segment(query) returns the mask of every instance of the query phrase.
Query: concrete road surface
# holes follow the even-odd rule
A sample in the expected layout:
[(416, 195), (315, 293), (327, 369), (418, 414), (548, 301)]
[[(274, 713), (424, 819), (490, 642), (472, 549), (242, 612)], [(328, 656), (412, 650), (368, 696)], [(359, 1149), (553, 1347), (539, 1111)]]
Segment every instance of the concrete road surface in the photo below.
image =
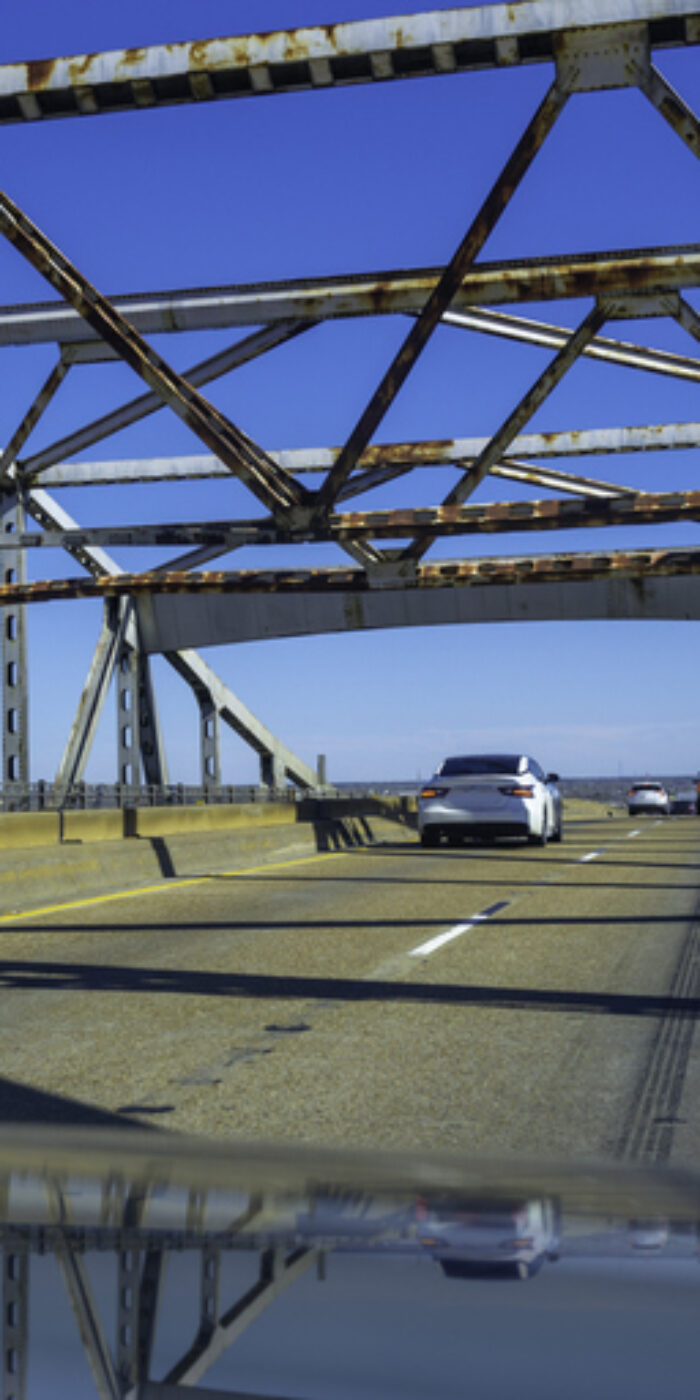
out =
[(563, 842), (543, 850), (515, 844), (423, 851), (409, 832), (398, 831), (396, 842), (184, 881), (165, 880), (160, 888), (0, 919), (0, 1008), (3, 1047), (0, 1121), (121, 1122), (211, 1135), (332, 1144), (597, 1157), (694, 1165), (700, 1150), (700, 1052), (695, 1027), (700, 1005), (698, 910), (700, 823), (696, 817), (632, 820), (618, 814), (614, 819), (570, 824)]

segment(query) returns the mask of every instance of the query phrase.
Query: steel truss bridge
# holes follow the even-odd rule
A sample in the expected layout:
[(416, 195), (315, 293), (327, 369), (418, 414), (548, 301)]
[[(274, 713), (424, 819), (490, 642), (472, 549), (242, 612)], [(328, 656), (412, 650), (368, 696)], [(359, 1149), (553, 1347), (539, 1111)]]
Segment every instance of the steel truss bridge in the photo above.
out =
[[(268, 731), (193, 649), (217, 643), (358, 629), (497, 620), (700, 617), (700, 549), (669, 548), (528, 554), (534, 532), (690, 521), (700, 519), (700, 491), (639, 491), (615, 482), (614, 455), (699, 447), (699, 421), (539, 433), (526, 430), (533, 416), (581, 357), (698, 386), (700, 317), (691, 300), (700, 283), (700, 244), (489, 262), (479, 256), (570, 99), (613, 88), (639, 92), (692, 153), (700, 155), (700, 121), (662, 74), (664, 51), (700, 44), (698, 0), (536, 0), (512, 6), (495, 5), (0, 66), (0, 123), (8, 125), (148, 112), (160, 107), (313, 92), (320, 107), (330, 89), (479, 72), (544, 64), (550, 84), (446, 266), (105, 298), (7, 195), (0, 196), (0, 231), (58, 294), (58, 300), (0, 308), (0, 347), (17, 353), (50, 343), (56, 360), (36, 399), (25, 407), (0, 458), (3, 637), (3, 784), (28, 783), (26, 608), (31, 602), (96, 596), (104, 600), (103, 624), (57, 778), (59, 790), (80, 782), (111, 680), (117, 678), (118, 782), (163, 785), (168, 777), (148, 657), (160, 653), (194, 691), (199, 705), (202, 782), (220, 785), (219, 725), (226, 722), (259, 753), (263, 784), (315, 786), (318, 774)], [(408, 331), (346, 441), (320, 450), (269, 452), (206, 398), (205, 386), (327, 322), (371, 315), (404, 317)], [(376, 441), (383, 420), (438, 326), (548, 349), (549, 361), (491, 436), (404, 442)], [(219, 519), (82, 528), (56, 500), (61, 487), (227, 480), (233, 477), (252, 495), (250, 516), (233, 520), (225, 497)], [(71, 369), (121, 360), (144, 381), (141, 395), (38, 452), (30, 437)], [(198, 438), (200, 456), (140, 460), (70, 460), (166, 407)], [(451, 467), (455, 479), (445, 498), (426, 508), (354, 510), (352, 501), (423, 468)], [(149, 343), (156, 334), (235, 329), (235, 344), (179, 373)], [(670, 353), (608, 334), (611, 323), (670, 318), (688, 335), (687, 354)], [(431, 546), (449, 536), (526, 535), (521, 555), (430, 558)], [(340, 563), (323, 569), (265, 567), (264, 546), (336, 544)], [(83, 572), (28, 583), (27, 553), (58, 545)], [(106, 551), (131, 546), (173, 547), (173, 560), (147, 572), (125, 572)], [(584, 300), (588, 309), (574, 329), (527, 315), (528, 305)], [(262, 548), (260, 568), (211, 570), (211, 562), (243, 546)], [(491, 477), (519, 486), (519, 500), (480, 503)], [(603, 475), (580, 474), (581, 457), (606, 463)]]

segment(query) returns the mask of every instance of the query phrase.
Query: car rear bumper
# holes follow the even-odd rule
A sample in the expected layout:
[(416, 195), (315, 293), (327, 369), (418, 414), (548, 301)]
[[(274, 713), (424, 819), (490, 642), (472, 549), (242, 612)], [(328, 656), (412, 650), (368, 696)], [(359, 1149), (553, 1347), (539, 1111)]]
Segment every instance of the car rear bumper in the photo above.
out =
[(527, 818), (511, 819), (483, 814), (474, 817), (465, 813), (453, 814), (423, 814), (419, 816), (419, 832), (427, 829), (444, 834), (478, 835), (525, 837), (531, 835), (531, 827)]

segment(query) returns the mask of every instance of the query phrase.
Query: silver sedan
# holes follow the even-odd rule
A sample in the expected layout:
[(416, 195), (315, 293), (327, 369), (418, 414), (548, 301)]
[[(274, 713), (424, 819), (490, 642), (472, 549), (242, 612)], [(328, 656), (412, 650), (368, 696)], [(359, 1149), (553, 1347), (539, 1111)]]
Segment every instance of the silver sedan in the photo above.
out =
[(546, 774), (533, 758), (520, 754), (488, 754), (447, 757), (442, 763), (429, 783), (421, 789), (418, 801), (418, 829), (423, 846), (438, 846), (444, 836), (452, 845), (467, 837), (523, 837), (535, 844), (545, 846), (548, 840), (562, 841), (562, 799), (557, 785), (558, 774)]

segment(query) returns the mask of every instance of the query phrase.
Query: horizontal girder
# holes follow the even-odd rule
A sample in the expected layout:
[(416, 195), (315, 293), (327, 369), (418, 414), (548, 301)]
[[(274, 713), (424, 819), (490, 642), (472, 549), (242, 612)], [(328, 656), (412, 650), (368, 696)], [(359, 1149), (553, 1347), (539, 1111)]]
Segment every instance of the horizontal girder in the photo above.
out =
[(306, 540), (355, 541), (367, 539), (403, 539), (427, 530), (434, 538), (458, 535), (654, 524), (700, 520), (700, 491), (658, 493), (629, 492), (581, 500), (539, 500), (385, 510), (347, 512), (334, 515), (295, 536), (275, 526), (274, 520), (174, 522), (167, 524), (86, 527), (65, 531), (26, 532), (0, 537), (0, 551), (21, 548), (64, 548), (73, 552), (87, 545), (134, 547), (218, 546), (224, 551), (244, 545), (276, 544)]
[[(419, 313), (439, 280), (442, 269), (433, 267), (174, 291), (113, 296), (110, 304), (140, 335), (264, 325), (280, 321), (302, 322), (375, 315)], [(662, 296), (700, 285), (700, 244), (619, 252), (590, 253), (479, 263), (466, 274), (450, 304), (451, 312), (469, 308), (588, 297)], [(98, 336), (74, 309), (58, 301), (0, 307), (0, 346), (58, 342), (64, 346)], [(484, 317), (484, 329), (493, 330), (491, 317)], [(640, 317), (649, 311), (641, 305)], [(471, 328), (480, 329), (477, 318)], [(669, 314), (676, 309), (671, 300)]]
[(459, 8), (281, 31), (8, 64), (0, 67), (0, 124), (145, 109), (159, 106), (343, 86), (555, 61), (565, 32), (600, 28), (598, 47), (615, 46), (619, 27), (632, 24), (652, 50), (700, 43), (697, 0), (588, 0), (536, 0), (530, 3)]
[(403, 593), (419, 590), (452, 588), (503, 583), (587, 581), (615, 576), (645, 578), (700, 575), (700, 550), (674, 548), (515, 557), (484, 557), (454, 561), (378, 565), (371, 571), (349, 568), (254, 569), (198, 573), (157, 571), (7, 584), (0, 584), (0, 605), (58, 600), (132, 596), (144, 599), (154, 595), (259, 595), (263, 597), (337, 594), (358, 595), (389, 589)]
[[(517, 436), (504, 454), (504, 459), (524, 457), (540, 460), (596, 455), (696, 448), (700, 446), (700, 423), (690, 422), (596, 429), (566, 430), (544, 433), (524, 433)], [(81, 486), (162, 481), (199, 480), (228, 477), (227, 469), (212, 454), (179, 457), (142, 459), (120, 459), (90, 462), (67, 462), (38, 472), (36, 481), (45, 487)], [(358, 470), (373, 468), (389, 470), (396, 466), (431, 467), (451, 464), (460, 465), (478, 456), (488, 441), (484, 436), (419, 442), (369, 445), (359, 460)], [(340, 449), (332, 447), (271, 451), (268, 455), (293, 474), (326, 472), (332, 465)], [(499, 475), (499, 469), (492, 469), (492, 475)]]

